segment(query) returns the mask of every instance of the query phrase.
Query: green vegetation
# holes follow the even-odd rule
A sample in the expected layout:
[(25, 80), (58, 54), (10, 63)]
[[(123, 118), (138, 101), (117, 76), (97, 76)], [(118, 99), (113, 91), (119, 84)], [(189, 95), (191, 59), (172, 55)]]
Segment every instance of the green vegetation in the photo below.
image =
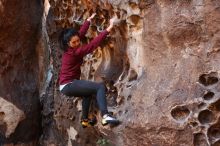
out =
[(99, 138), (101, 139), (98, 139), (96, 143), (97, 145), (98, 146), (111, 146), (110, 143), (110, 141), (104, 138)]

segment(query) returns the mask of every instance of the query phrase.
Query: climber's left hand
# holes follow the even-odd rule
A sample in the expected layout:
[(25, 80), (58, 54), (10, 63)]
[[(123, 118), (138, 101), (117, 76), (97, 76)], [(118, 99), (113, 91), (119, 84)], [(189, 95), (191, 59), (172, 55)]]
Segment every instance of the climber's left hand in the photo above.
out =
[(90, 21), (95, 17), (96, 13), (94, 13), (86, 20), (89, 21)]

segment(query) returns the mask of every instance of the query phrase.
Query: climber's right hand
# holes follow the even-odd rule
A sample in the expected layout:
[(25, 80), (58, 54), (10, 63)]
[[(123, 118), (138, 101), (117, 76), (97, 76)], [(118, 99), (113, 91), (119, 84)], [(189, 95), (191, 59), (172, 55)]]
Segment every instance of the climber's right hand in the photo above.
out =
[(114, 25), (115, 19), (116, 21), (116, 16), (115, 16), (111, 18), (109, 22), (109, 25), (106, 30), (109, 32), (110, 32)]
[(94, 13), (86, 20), (89, 21), (90, 21), (95, 17), (96, 13)]

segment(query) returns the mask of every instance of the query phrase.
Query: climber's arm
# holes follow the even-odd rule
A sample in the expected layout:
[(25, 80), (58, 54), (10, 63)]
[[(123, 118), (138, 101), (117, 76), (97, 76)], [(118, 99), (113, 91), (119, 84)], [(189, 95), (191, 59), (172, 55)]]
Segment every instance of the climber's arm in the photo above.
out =
[(113, 27), (114, 25), (114, 19), (110, 19), (110, 23), (106, 30), (105, 30), (102, 32), (96, 37), (88, 44), (81, 47), (76, 51), (77, 54), (81, 56), (84, 56), (94, 51), (107, 36)]
[(86, 34), (89, 28), (91, 21), (94, 17), (96, 14), (97, 13), (93, 13), (84, 23), (80, 28), (79, 33), (79, 37), (81, 38), (85, 37)]

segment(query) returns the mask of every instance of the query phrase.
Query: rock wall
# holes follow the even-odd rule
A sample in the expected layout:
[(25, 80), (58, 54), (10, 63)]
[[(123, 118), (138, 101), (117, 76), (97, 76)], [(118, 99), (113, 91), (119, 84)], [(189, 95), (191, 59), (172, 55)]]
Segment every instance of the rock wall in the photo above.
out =
[[(219, 95), (220, 91), (219, 84), (219, 69), (220, 29), (219, 25), (220, 21), (220, 2), (217, 0), (189, 0), (183, 1), (171, 0), (149, 0), (145, 1), (139, 0), (110, 1), (104, 0), (96, 1), (92, 0), (70, 1), (52, 0), (49, 2), (51, 6), (47, 19), (47, 31), (50, 39), (54, 70), (54, 79), (51, 87), (54, 100), (54, 115), (50, 119), (60, 135), (44, 137), (44, 143), (50, 139), (50, 142), (59, 145), (98, 145), (97, 143), (103, 140), (112, 145), (121, 146), (148, 146), (152, 145), (163, 146), (192, 145), (197, 146), (220, 145), (219, 110)], [(86, 55), (81, 78), (85, 79), (105, 82), (108, 89), (107, 97), (110, 111), (123, 122), (120, 126), (114, 128), (101, 126), (100, 121), (96, 127), (87, 129), (82, 129), (79, 125), (81, 107), (80, 98), (65, 97), (59, 93), (56, 83), (57, 75), (59, 71), (61, 54), (57, 39), (62, 28), (71, 27), (79, 27), (83, 22), (92, 12), (96, 12), (97, 16), (93, 21), (88, 33), (86, 42), (94, 37), (108, 25), (109, 18), (116, 15), (118, 19), (116, 26), (107, 39), (93, 54), (87, 56)], [(91, 111), (99, 117), (99, 113), (94, 102)], [(62, 142), (55, 139), (62, 139)], [(48, 107), (46, 111), (51, 111)]]
[[(0, 0), (0, 65), (0, 139), (0, 143), (17, 144), (26, 143), (30, 145), (89, 146), (101, 145), (128, 146), (177, 146), (181, 145), (188, 146), (220, 146), (220, 121), (219, 114), (220, 98), (219, 78), (220, 22), (220, 0), (214, 0), (144, 0), (83, 0), (15, 1), (8, 1)], [(103, 127), (100, 123), (100, 116), (94, 99), (90, 112), (97, 116), (99, 121), (97, 126), (84, 129), (79, 125), (81, 110), (81, 99), (77, 97), (65, 97), (59, 93), (57, 82), (62, 52), (59, 48), (58, 37), (63, 28), (72, 27), (79, 27), (88, 16), (93, 12), (97, 13), (87, 34), (87, 39), (82, 41), (86, 43), (107, 27), (110, 17), (117, 16), (116, 26), (106, 40), (97, 50), (84, 58), (81, 78), (101, 82), (105, 82), (108, 89), (107, 98), (110, 111), (123, 123), (117, 127)], [(42, 104), (42, 133), (39, 144), (34, 143), (40, 133), (40, 100)], [(15, 117), (13, 122), (9, 114), (13, 109)], [(45, 9), (43, 13), (43, 1)]]
[(40, 47), (39, 43), (41, 31), (41, 22), (43, 7), (41, 1), (35, 0), (30, 1), (26, 0), (21, 1), (19, 0), (0, 0), (0, 71), (0, 145), (4, 144), (18, 145), (24, 143), (35, 144), (38, 140), (40, 134), (41, 124), (39, 93), (39, 86), (38, 57), (38, 51)]

